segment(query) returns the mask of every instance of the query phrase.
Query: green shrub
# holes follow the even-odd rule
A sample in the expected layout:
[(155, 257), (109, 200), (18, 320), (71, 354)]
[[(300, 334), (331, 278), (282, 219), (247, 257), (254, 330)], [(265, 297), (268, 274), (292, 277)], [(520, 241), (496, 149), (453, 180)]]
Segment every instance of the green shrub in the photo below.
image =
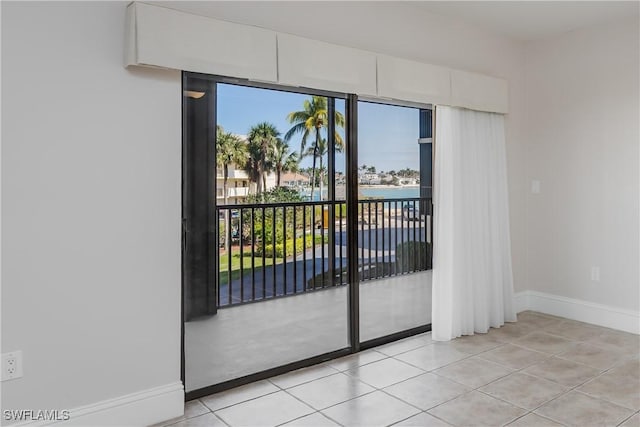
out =
[[(328, 240), (328, 236), (324, 236), (317, 235), (314, 240), (310, 235), (306, 239), (306, 248), (304, 245), (304, 240), (302, 236), (295, 239), (295, 255), (302, 253), (305, 249), (310, 248), (316, 244), (326, 243)], [(284, 256), (285, 243), (275, 243), (275, 254), (276, 258), (283, 258)], [(294, 239), (287, 239), (286, 244), (286, 255), (290, 256), (294, 255)], [(269, 258), (274, 256), (274, 245), (268, 243), (264, 248), (264, 256)], [(262, 244), (258, 244), (256, 247), (256, 256), (262, 256), (263, 252)]]
[(396, 246), (396, 273), (405, 273), (413, 271), (417, 271), (426, 270), (428, 265), (427, 254), (427, 246), (426, 242), (414, 241), (407, 241)]
[(246, 198), (245, 203), (250, 204), (270, 203), (293, 202), (303, 202), (304, 199), (297, 190), (285, 187), (275, 187), (266, 191), (265, 191), (260, 194), (251, 194)]

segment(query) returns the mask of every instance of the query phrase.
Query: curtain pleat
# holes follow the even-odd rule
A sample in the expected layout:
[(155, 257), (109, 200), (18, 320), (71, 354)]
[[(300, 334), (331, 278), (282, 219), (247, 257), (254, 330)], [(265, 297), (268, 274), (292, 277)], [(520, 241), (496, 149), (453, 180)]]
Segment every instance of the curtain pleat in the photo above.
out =
[(501, 114), (481, 112), (439, 105), (436, 109), (436, 127), (434, 185), (434, 233), (432, 335), (435, 340), (449, 340), (462, 335), (488, 332), (490, 327), (498, 327), (516, 318), (513, 302), (513, 285), (510, 244), (504, 118)]

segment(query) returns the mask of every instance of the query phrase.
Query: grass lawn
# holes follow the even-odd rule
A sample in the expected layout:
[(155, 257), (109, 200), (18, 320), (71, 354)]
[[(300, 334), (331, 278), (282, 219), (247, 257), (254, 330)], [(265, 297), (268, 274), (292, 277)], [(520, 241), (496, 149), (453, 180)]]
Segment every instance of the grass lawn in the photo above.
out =
[[(240, 276), (240, 252), (238, 248), (232, 248), (231, 269), (231, 274), (232, 280), (238, 279)], [(222, 254), (220, 257), (220, 285), (228, 283), (228, 277), (229, 261), (228, 254)], [(243, 257), (243, 266), (245, 274), (246, 274), (251, 272), (251, 253), (245, 252)], [(255, 256), (254, 261), (254, 267), (257, 269), (262, 267), (262, 257)], [(273, 258), (267, 257), (264, 264), (266, 266), (273, 265)], [(282, 262), (282, 258), (276, 258), (276, 264)]]

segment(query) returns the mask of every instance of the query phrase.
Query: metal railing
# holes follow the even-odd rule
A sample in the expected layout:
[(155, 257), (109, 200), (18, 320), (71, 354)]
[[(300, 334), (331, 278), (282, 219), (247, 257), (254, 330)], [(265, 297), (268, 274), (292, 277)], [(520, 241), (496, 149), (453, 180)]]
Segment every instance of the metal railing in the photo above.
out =
[[(347, 284), (347, 268), (351, 260), (347, 259), (346, 216), (346, 205), (344, 201), (320, 201), (315, 202), (221, 205), (216, 207), (219, 244), (217, 271), (217, 297), (219, 307), (314, 291)], [(400, 275), (430, 269), (432, 256), (431, 241), (431, 199), (423, 198), (389, 199), (361, 200), (358, 204), (358, 243), (358, 257), (356, 261), (360, 281)]]

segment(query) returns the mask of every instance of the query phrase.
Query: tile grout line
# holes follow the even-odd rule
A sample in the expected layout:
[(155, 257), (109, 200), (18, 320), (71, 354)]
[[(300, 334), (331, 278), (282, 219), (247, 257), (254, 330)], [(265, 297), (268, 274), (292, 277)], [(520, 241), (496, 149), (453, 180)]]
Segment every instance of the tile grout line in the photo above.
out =
[(408, 417), (398, 421), (388, 426), (392, 427), (404, 421), (406, 421), (421, 414), (425, 414), (437, 419), (448, 425), (453, 427), (453, 425), (438, 417), (434, 415), (429, 413), (425, 410), (422, 410), (420, 413), (412, 415)]
[[(403, 399), (392, 394), (383, 389), (379, 389), (378, 391), (382, 392), (388, 396), (398, 400), (416, 409), (420, 412), (426, 412), (423, 409), (415, 405), (408, 402)], [(413, 416), (417, 414), (412, 415)], [(396, 383), (399, 384), (401, 383)]]
[[(313, 412), (284, 422), (284, 423), (279, 424), (279, 426), (293, 421), (313, 414), (315, 413), (319, 413), (325, 416), (326, 416), (326, 415), (319, 410), (309, 404), (296, 396), (288, 392), (287, 389), (282, 389), (282, 391), (305, 405), (313, 410)], [(342, 424), (338, 423), (334, 420), (328, 416), (326, 417), (335, 422), (339, 425), (342, 426)], [(290, 388), (297, 387), (295, 386), (294, 386)], [(322, 377), (325, 378), (327, 377)], [(320, 379), (322, 378), (317, 378)]]
[[(325, 375), (295, 384), (286, 388), (291, 388), (296, 387), (300, 385), (307, 384), (316, 380), (328, 377), (342, 372), (328, 365), (323, 365), (336, 371)], [(272, 379), (276, 378), (280, 376), (288, 375), (296, 372), (297, 371), (292, 371), (285, 374), (280, 375), (273, 377), (265, 379), (275, 386), (282, 390), (286, 389), (273, 382)], [(308, 369), (313, 368), (321, 364), (317, 365), (301, 369)]]
[(426, 370), (425, 368), (418, 366), (406, 361), (404, 361), (400, 359), (395, 359), (398, 361), (422, 370), (426, 372), (431, 372), (437, 369), (443, 368), (453, 364), (467, 359), (474, 356), (467, 353), (464, 354), (467, 356), (460, 359), (455, 360), (446, 364), (430, 370)]
[(323, 411), (337, 406), (356, 399), (362, 397), (375, 393), (376, 391), (380, 391), (379, 389), (375, 388), (374, 389), (374, 390), (367, 392), (357, 396), (351, 397), (341, 402), (336, 403), (319, 410), (319, 412), (321, 412), (325, 415), (326, 415)]
[(325, 414), (320, 411), (321, 410), (315, 410), (317, 411), (310, 413), (312, 414), (307, 414), (293, 419), (277, 425), (274, 427), (280, 427), (292, 422), (312, 415), (317, 414), (326, 418), (333, 422), (342, 427), (346, 427), (345, 426), (339, 423)]
[[(221, 420), (224, 424), (228, 426), (229, 425), (222, 420), (206, 405), (199, 398), (194, 400), (200, 403), (208, 411), (189, 417), (183, 414), (182, 416), (171, 419), (157, 425), (163, 427), (168, 427), (176, 425), (178, 423), (196, 418), (209, 414), (209, 413)], [(185, 402), (186, 407), (187, 402)]]
[[(342, 370), (340, 370), (334, 367), (329, 364), (332, 368), (337, 370), (342, 373), (349, 370), (354, 369), (360, 368), (360, 367), (369, 365), (389, 358), (392, 357), (380, 352), (374, 350), (375, 352), (381, 354), (379, 355), (385, 356), (380, 359), (362, 364), (357, 366), (353, 368), (349, 368)], [(346, 357), (350, 357), (354, 355), (349, 355), (351, 356), (344, 356)], [(359, 353), (355, 353), (356, 356)], [(338, 360), (340, 359), (335, 359)]]
[(617, 426), (621, 426), (623, 424), (631, 418), (636, 415), (640, 414), (640, 411), (636, 411), (631, 415), (623, 420), (621, 423), (617, 424)]
[(162, 427), (171, 427), (177, 425), (178, 423), (185, 422), (211, 414), (212, 415), (219, 420), (226, 426), (230, 427), (230, 425), (221, 418), (209, 410), (209, 412), (206, 412), (192, 417), (175, 419), (176, 420), (167, 424), (161, 424)]
[[(374, 347), (375, 352), (376, 351), (388, 357), (395, 357), (399, 355), (403, 354), (434, 344), (434, 341), (430, 341), (432, 342), (425, 343), (414, 348), (408, 349), (392, 355), (388, 355), (378, 350), (375, 350), (378, 347)], [(403, 342), (401, 341), (397, 342), (393, 342), (388, 344), (385, 344), (380, 347), (389, 346)], [(412, 338), (409, 340), (417, 339), (421, 339), (419, 338)]]
[[(281, 389), (279, 390), (271, 391), (261, 395), (257, 396), (244, 400), (225, 406), (219, 408), (214, 410), (210, 408), (205, 404), (207, 403), (201, 402), (205, 407), (206, 407), (214, 414), (219, 411), (230, 408), (237, 405), (255, 400), (278, 392), (282, 390)], [(246, 385), (254, 384), (255, 383), (250, 383)], [(231, 389), (229, 390), (233, 390), (235, 389)], [(275, 384), (271, 384), (274, 385), (275, 387)], [(224, 390), (223, 392), (220, 393), (224, 393)], [(213, 395), (208, 395), (211, 396)], [(204, 396), (207, 397), (209, 396)], [(202, 398), (198, 399), (199, 400)]]

